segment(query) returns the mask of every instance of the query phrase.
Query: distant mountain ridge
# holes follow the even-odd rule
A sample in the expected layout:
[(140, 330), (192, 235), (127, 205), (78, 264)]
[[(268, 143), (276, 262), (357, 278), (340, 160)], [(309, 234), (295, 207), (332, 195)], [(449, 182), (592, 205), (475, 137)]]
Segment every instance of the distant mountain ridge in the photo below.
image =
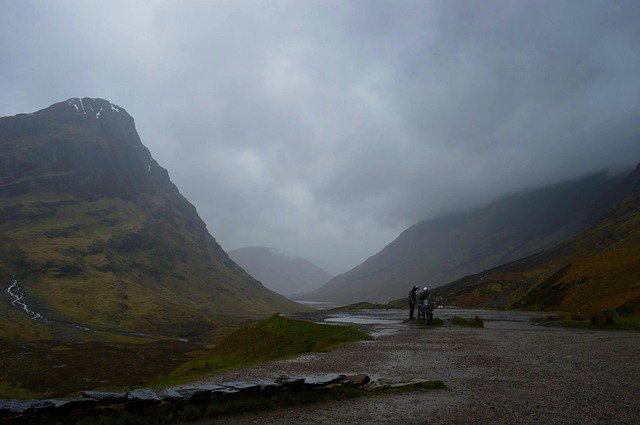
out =
[(435, 293), (446, 298), (446, 303), (467, 307), (481, 307), (576, 311), (589, 313), (606, 308), (614, 308), (622, 315), (640, 315), (640, 166), (625, 179), (624, 186), (630, 190), (624, 199), (597, 221), (572, 238), (550, 249), (522, 259), (471, 275), (436, 289)]
[[(133, 119), (124, 109), (103, 99), (73, 98), (34, 113), (0, 118), (0, 270), (9, 284), (10, 273), (15, 273), (30, 304), (56, 320), (86, 323), (92, 326), (179, 335), (194, 334), (242, 317), (252, 317), (299, 309), (298, 305), (266, 289), (232, 261), (209, 233), (193, 206), (179, 192), (169, 178), (168, 172), (155, 161), (138, 136)], [(35, 338), (50, 338), (46, 328), (32, 323), (4, 297), (0, 299), (0, 335), (31, 335)]]
[(382, 250), (353, 269), (333, 279), (321, 288), (306, 295), (307, 299), (345, 304), (362, 301), (384, 302), (404, 296), (409, 287), (416, 283), (436, 287), (466, 275), (547, 249), (573, 236), (590, 224), (625, 195), (624, 178), (620, 176), (610, 177), (603, 173), (597, 173), (580, 179), (540, 188), (527, 190), (498, 199), (487, 206), (422, 222), (410, 227)]
[(229, 251), (229, 256), (255, 278), (262, 282), (267, 288), (284, 295), (289, 295), (307, 292), (316, 289), (333, 277), (322, 269), (304, 258), (290, 255), (276, 249), (264, 247), (246, 247)]

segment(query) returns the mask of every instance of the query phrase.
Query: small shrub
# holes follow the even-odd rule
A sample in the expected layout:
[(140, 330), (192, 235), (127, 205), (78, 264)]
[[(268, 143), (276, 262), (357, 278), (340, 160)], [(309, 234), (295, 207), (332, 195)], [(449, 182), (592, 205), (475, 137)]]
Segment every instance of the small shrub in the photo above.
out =
[(559, 316), (547, 315), (548, 316), (540, 317), (533, 317), (529, 319), (531, 323), (535, 324), (563, 320), (563, 316)]
[(434, 318), (431, 324), (431, 326), (441, 326), (445, 323), (444, 322), (442, 319), (438, 318)]
[(606, 316), (603, 312), (599, 312), (592, 314), (589, 319), (590, 323), (594, 326), (603, 326), (614, 325), (615, 321), (614, 317), (610, 316)]
[(472, 327), (484, 327), (484, 321), (476, 315), (473, 319), (461, 317), (462, 316), (455, 316), (450, 319), (451, 323), (455, 325), (461, 326)]
[(585, 315), (579, 312), (573, 312), (571, 315), (571, 320), (576, 321), (584, 321), (588, 319)]

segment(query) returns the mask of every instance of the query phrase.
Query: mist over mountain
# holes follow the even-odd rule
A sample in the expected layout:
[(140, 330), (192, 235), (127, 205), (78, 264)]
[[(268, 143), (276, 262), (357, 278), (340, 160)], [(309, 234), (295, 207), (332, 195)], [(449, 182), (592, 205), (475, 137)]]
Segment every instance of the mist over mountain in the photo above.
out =
[(290, 255), (276, 249), (264, 247), (247, 247), (228, 251), (229, 256), (255, 278), (268, 288), (283, 295), (292, 295), (312, 291), (328, 281), (332, 276), (322, 269), (304, 258)]
[(572, 238), (559, 244), (551, 249), (461, 279), (436, 289), (435, 294), (445, 297), (446, 303), (459, 306), (519, 309), (574, 311), (590, 313), (604, 308), (617, 310), (620, 315), (640, 315), (640, 222), (640, 165), (636, 170), (623, 180), (621, 189), (628, 190), (627, 196), (597, 221)]
[[(46, 317), (60, 321), (84, 323), (92, 327), (116, 328), (176, 335), (194, 334), (241, 317), (252, 317), (300, 308), (285, 298), (266, 289), (229, 258), (209, 232), (193, 206), (181, 194), (169, 178), (168, 172), (155, 161), (138, 136), (133, 119), (123, 108), (103, 99), (73, 98), (34, 113), (0, 118), (0, 270), (6, 282), (14, 273), (29, 303)], [(0, 329), (4, 335), (51, 337), (45, 325), (33, 323), (4, 297), (0, 301)]]
[(271, 246), (298, 253), (333, 274), (344, 273), (380, 250), (412, 224), (487, 204), (511, 192), (570, 180), (602, 169), (632, 167), (640, 154), (640, 31), (640, 3), (636, 0), (602, 1), (362, 1), (329, 2), (283, 1), (276, 7), (266, 1), (114, 2), (49, 1), (45, 9), (35, 0), (21, 0), (1, 9), (0, 18), (0, 94), (0, 116), (34, 110), (79, 93), (106, 98), (125, 106), (135, 118), (144, 141), (199, 213), (222, 247)]
[(345, 274), (338, 276), (319, 289), (305, 296), (309, 299), (345, 303), (364, 301), (382, 302), (403, 296), (409, 287), (415, 284), (436, 287), (466, 275), (547, 249), (576, 234), (594, 221), (626, 194), (623, 176), (609, 176), (604, 173), (598, 173), (583, 178), (554, 185), (522, 191), (499, 199), (484, 207), (421, 222), (410, 227), (382, 250)]

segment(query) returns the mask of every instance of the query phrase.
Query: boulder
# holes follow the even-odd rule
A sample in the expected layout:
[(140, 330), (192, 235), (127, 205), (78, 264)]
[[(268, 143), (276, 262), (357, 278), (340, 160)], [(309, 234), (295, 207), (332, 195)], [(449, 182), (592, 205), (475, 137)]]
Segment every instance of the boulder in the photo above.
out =
[(56, 411), (71, 411), (76, 409), (89, 410), (93, 409), (99, 404), (96, 400), (88, 398), (65, 398), (63, 399), (48, 399), (43, 401), (50, 402), (54, 404)]
[(4, 399), (0, 399), (0, 417), (15, 416), (13, 415), (19, 414), (32, 413), (55, 408), (55, 404), (49, 401), (41, 400), (24, 400)]
[(240, 393), (240, 390), (216, 384), (210, 384), (206, 385), (202, 385), (197, 387), (189, 387), (176, 390), (180, 396), (186, 400), (193, 401), (203, 401), (220, 397), (226, 397)]
[(157, 392), (158, 396), (163, 400), (170, 402), (174, 402), (183, 400), (183, 396), (177, 391), (175, 389), (169, 388), (162, 388), (164, 389), (159, 389)]
[(288, 388), (300, 388), (305, 386), (305, 378), (301, 377), (282, 377), (277, 379), (277, 382)]
[(268, 392), (277, 392), (282, 390), (285, 388), (283, 384), (277, 382), (266, 380), (261, 380), (257, 382), (260, 386), (261, 391)]
[(311, 377), (306, 378), (304, 382), (306, 385), (314, 387), (321, 387), (333, 384), (342, 382), (346, 377), (346, 375), (340, 374), (326, 374), (328, 375), (323, 375)]
[(258, 392), (261, 388), (260, 384), (255, 382), (241, 381), (235, 381), (231, 382), (225, 382), (220, 385), (232, 389), (236, 390), (242, 393)]
[(150, 389), (137, 389), (127, 393), (127, 398), (129, 402), (137, 404), (157, 404), (162, 402), (162, 400), (156, 392)]
[(119, 404), (123, 403), (127, 401), (127, 393), (121, 392), (94, 391), (93, 391), (82, 391), (81, 396), (86, 398), (90, 398), (98, 401), (98, 403), (102, 405)]
[(215, 384), (203, 385), (202, 388), (207, 389), (211, 392), (211, 396), (214, 398), (222, 396), (229, 396), (237, 394), (241, 392), (239, 389), (233, 388), (228, 387), (224, 385)]
[(207, 400), (211, 398), (211, 391), (206, 389), (195, 387), (188, 387), (186, 388), (177, 389), (176, 391), (182, 399), (190, 401), (194, 401)]
[(369, 383), (370, 382), (370, 378), (368, 375), (364, 374), (357, 374), (355, 375), (347, 376), (343, 383), (346, 385), (353, 387), (359, 388)]

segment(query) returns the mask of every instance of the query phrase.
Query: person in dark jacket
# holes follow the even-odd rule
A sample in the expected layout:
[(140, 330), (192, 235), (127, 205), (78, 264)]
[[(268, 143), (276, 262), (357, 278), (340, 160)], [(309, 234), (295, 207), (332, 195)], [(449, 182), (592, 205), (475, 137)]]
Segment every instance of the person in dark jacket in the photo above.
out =
[(409, 292), (408, 300), (409, 306), (409, 315), (410, 320), (414, 320), (414, 312), (416, 301), (416, 293), (419, 288), (419, 286), (415, 285)]
[(430, 292), (428, 288), (426, 287), (425, 286), (421, 292), (420, 291), (419, 298), (420, 304), (424, 305), (424, 304), (429, 302), (430, 300)]

